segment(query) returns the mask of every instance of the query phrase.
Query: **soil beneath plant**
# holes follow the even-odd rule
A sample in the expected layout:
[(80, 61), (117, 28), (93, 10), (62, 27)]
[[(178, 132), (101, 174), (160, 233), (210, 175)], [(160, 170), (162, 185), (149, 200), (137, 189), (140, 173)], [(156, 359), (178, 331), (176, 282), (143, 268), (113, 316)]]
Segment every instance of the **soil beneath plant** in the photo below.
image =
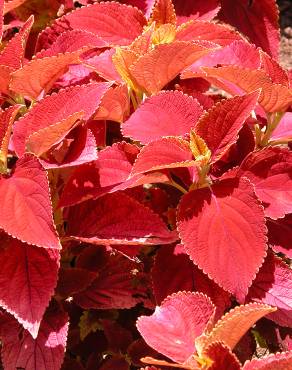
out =
[(277, 0), (280, 11), (280, 17), (281, 35), (280, 58), (280, 62), (283, 67), (287, 69), (292, 69), (292, 0)]

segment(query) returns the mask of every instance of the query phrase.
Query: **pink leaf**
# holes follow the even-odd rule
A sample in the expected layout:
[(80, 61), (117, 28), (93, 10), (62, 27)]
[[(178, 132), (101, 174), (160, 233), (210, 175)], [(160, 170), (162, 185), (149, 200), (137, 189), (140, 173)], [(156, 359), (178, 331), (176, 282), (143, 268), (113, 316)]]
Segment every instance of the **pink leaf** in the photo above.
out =
[(51, 200), (47, 176), (45, 171), (37, 159), (34, 156), (26, 155), (18, 160), (15, 170), (9, 178), (0, 177), (0, 200), (3, 210), (0, 214), (0, 227), (7, 233), (20, 240), (37, 246), (52, 249), (60, 249), (60, 245), (53, 220)]
[(20, 326), (11, 316), (5, 315), (1, 318), (0, 331), (2, 342), (2, 359), (5, 370), (25, 369), (34, 370), (60, 370), (63, 360), (66, 344), (68, 328), (68, 315), (58, 308), (54, 309), (49, 309), (46, 313), (41, 323), (39, 333), (36, 339), (33, 339), (29, 333), (21, 328)]
[(280, 38), (278, 21), (279, 13), (276, 1), (266, 0), (262, 0), (260, 3), (256, 1), (248, 2), (244, 0), (238, 0), (235, 4), (233, 0), (221, 0), (222, 7), (219, 16), (223, 21), (236, 27), (241, 32), (247, 36), (254, 43), (268, 53), (277, 60), (278, 59), (279, 45)]
[(154, 94), (158, 92), (169, 82), (187, 67), (203, 56), (209, 53), (212, 50), (194, 43), (182, 41), (175, 41), (169, 44), (159, 45), (154, 49), (139, 58), (137, 62), (130, 67), (131, 74), (143, 90), (150, 94)]
[(255, 108), (260, 93), (257, 91), (250, 94), (242, 96), (239, 96), (221, 101), (214, 106), (200, 118), (195, 127), (195, 132), (202, 138), (203, 138), (212, 153), (211, 161), (215, 162), (220, 159), (237, 140), (239, 131), (242, 128), (245, 121), (250, 115), (251, 111)]
[(10, 89), (17, 93), (36, 100), (43, 91), (46, 93), (50, 90), (56, 80), (67, 71), (70, 64), (76, 64), (80, 63), (79, 56), (87, 49), (85, 48), (72, 52), (70, 52), (40, 59), (34, 59), (18, 70), (12, 73), (10, 87)]
[(109, 83), (90, 83), (90, 84), (79, 86), (74, 86), (46, 97), (34, 105), (28, 112), (28, 113), (18, 120), (15, 124), (12, 138), (15, 150), (18, 156), (21, 156), (25, 150), (25, 141), (31, 134), (41, 129), (64, 120), (74, 113), (82, 111), (86, 112), (83, 119), (88, 120), (93, 115), (98, 108), (102, 97), (109, 87)]
[(266, 251), (266, 230), (263, 211), (254, 193), (252, 185), (246, 180), (229, 179), (213, 185), (211, 189), (205, 188), (193, 191), (183, 196), (178, 211), (178, 230), (186, 250), (194, 262), (218, 284), (236, 296), (239, 301), (243, 300), (257, 272), (263, 261)]
[(123, 135), (137, 141), (138, 140), (143, 144), (147, 144), (151, 141), (159, 139), (163, 136), (183, 136), (189, 133), (192, 127), (195, 125), (203, 111), (203, 110), (197, 101), (191, 97), (183, 94), (177, 91), (163, 91), (156, 95), (146, 99), (122, 126)]
[(168, 230), (164, 223), (157, 214), (137, 201), (122, 193), (115, 193), (106, 195), (94, 201), (88, 201), (76, 206), (70, 208), (68, 219), (68, 234), (73, 236), (78, 240), (100, 245), (129, 244), (137, 245), (166, 244), (173, 242), (177, 239), (176, 235)]
[[(260, 68), (260, 55), (258, 49), (254, 46), (245, 41), (240, 40), (236, 40), (222, 49), (215, 51), (201, 58), (201, 59), (194, 63), (182, 73), (181, 78), (189, 78), (198, 76), (202, 75), (201, 66), (206, 67), (211, 67), (219, 65), (234, 65), (254, 69)], [(246, 57), (247, 53), (249, 56), (248, 60)]]
[(142, 148), (134, 164), (132, 171), (132, 175), (134, 175), (160, 169), (182, 167), (187, 167), (194, 166), (195, 162), (192, 158), (192, 153), (189, 146), (188, 142), (182, 139), (174, 137), (166, 137), (150, 143)]
[(178, 27), (176, 35), (176, 40), (183, 41), (190, 41), (203, 40), (210, 41), (221, 46), (226, 46), (237, 40), (243, 40), (239, 33), (227, 25), (220, 24), (199, 20), (193, 20), (189, 22)]
[(217, 14), (220, 9), (220, 4), (218, 0), (213, 0), (203, 1), (205, 0), (187, 1), (173, 0), (174, 5), (177, 17), (177, 24), (181, 24), (188, 21), (192, 19), (209, 20), (213, 19)]
[(284, 148), (276, 147), (267, 147), (262, 150), (251, 153), (244, 161), (241, 165), (238, 171), (238, 176), (248, 177), (255, 187), (255, 191), (258, 197), (263, 203), (265, 207), (265, 212), (266, 216), (276, 219), (284, 216), (284, 215), (292, 212), (292, 194), (291, 190), (292, 182), (292, 153)]
[(4, 244), (0, 251), (0, 262), (2, 267), (0, 275), (0, 305), (15, 317), (23, 327), (29, 331), (33, 338), (37, 337), (39, 326), (46, 308), (48, 305), (56, 285), (59, 265), (59, 252), (54, 250), (44, 249), (28, 245), (12, 239), (8, 239), (7, 243)]
[(109, 45), (113, 46), (120, 45), (128, 45), (141, 33), (146, 21), (142, 13), (136, 8), (118, 3), (113, 1), (114, 2), (103, 2), (80, 8), (56, 20), (51, 27), (44, 30), (39, 36), (37, 46), (37, 50), (49, 47), (56, 39), (61, 32), (72, 30), (78, 30), (90, 32), (98, 36)]
[(286, 112), (280, 121), (276, 128), (273, 132), (271, 136), (271, 140), (283, 140), (292, 139), (292, 112)]
[(292, 368), (292, 353), (291, 351), (289, 352), (285, 352), (273, 354), (268, 355), (268, 356), (257, 359), (256, 358), (250, 361), (248, 361), (244, 364), (243, 369), (244, 370), (291, 370)]
[(291, 288), (292, 272), (288, 265), (282, 262), (280, 258), (274, 256), (273, 253), (269, 253), (258, 273), (255, 280), (250, 288), (249, 293), (246, 299), (248, 301), (254, 301), (271, 305), (277, 307), (277, 311), (267, 316), (268, 317), (280, 325), (292, 327), (292, 295)]
[(180, 292), (167, 297), (162, 303), (161, 306), (157, 306), (154, 313), (150, 316), (140, 316), (137, 322), (137, 328), (147, 344), (159, 352), (176, 362), (183, 363), (192, 355), (196, 352), (195, 347), (195, 339), (202, 334), (209, 321), (211, 321), (214, 313), (214, 307), (208, 297), (200, 293)]

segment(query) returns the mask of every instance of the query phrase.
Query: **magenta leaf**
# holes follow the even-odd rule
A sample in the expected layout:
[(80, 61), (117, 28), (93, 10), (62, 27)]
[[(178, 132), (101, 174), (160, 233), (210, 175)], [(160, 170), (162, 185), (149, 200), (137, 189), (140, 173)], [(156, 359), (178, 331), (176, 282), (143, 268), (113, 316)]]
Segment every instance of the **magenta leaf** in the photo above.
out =
[(181, 24), (188, 21), (192, 19), (197, 20), (195, 19), (204, 20), (210, 20), (214, 18), (217, 14), (220, 9), (220, 3), (218, 0), (214, 0), (204, 1), (205, 0), (187, 1), (173, 0), (173, 5), (174, 3), (175, 10), (177, 17), (177, 24)]
[(14, 171), (11, 176), (7, 178), (4, 177), (0, 178), (0, 202), (3, 208), (0, 214), (0, 228), (10, 235), (26, 243), (50, 249), (60, 249), (60, 245), (54, 223), (52, 212), (52, 207), (50, 197), (50, 192), (46, 172), (36, 157), (28, 154), (18, 160)]
[(178, 91), (163, 91), (145, 100), (139, 107), (122, 126), (123, 135), (137, 141), (139, 141), (143, 144), (159, 139), (163, 136), (183, 136), (189, 133), (192, 127), (195, 125), (203, 111), (203, 110), (197, 100)]
[(183, 363), (192, 355), (196, 352), (195, 345), (195, 339), (202, 334), (209, 321), (213, 319), (214, 307), (209, 298), (201, 293), (183, 292), (179, 292), (169, 296), (162, 302), (161, 306), (157, 306), (154, 312), (151, 316), (140, 316), (137, 322), (137, 328), (147, 344), (159, 352), (176, 362)]
[(258, 269), (262, 265), (266, 252), (266, 230), (263, 210), (254, 193), (252, 185), (246, 180), (229, 179), (221, 181), (210, 188), (204, 188), (193, 191), (183, 196), (178, 211), (178, 230), (186, 251), (194, 262), (218, 284), (236, 296), (239, 301), (243, 300), (247, 293), (248, 288), (254, 279)]
[(277, 311), (266, 316), (282, 326), (292, 326), (292, 297), (291, 286), (292, 272), (288, 265), (287, 265), (279, 258), (273, 255), (273, 253), (269, 253), (264, 263), (260, 269), (255, 280), (250, 288), (249, 293), (247, 297), (247, 301), (254, 301), (271, 305), (277, 307)]
[(68, 314), (54, 307), (48, 309), (41, 323), (40, 329), (37, 338), (33, 339), (29, 332), (23, 329), (14, 318), (5, 314), (0, 319), (0, 333), (2, 344), (2, 359), (5, 370), (25, 369), (34, 370), (59, 370), (63, 361), (67, 338), (68, 326)]
[(253, 152), (243, 161), (238, 171), (238, 176), (242, 176), (246, 177), (252, 182), (255, 187), (255, 191), (259, 199), (262, 201), (265, 208), (265, 215), (271, 218), (276, 219), (284, 216), (287, 214), (292, 212), (292, 195), (291, 191), (292, 179), (292, 159), (291, 152), (284, 148), (278, 147), (268, 147), (261, 150)]
[(278, 253), (282, 253), (288, 257), (292, 259), (292, 215), (290, 214), (284, 217), (284, 218), (276, 220), (269, 219), (267, 220), (268, 232), (269, 242), (273, 250)]

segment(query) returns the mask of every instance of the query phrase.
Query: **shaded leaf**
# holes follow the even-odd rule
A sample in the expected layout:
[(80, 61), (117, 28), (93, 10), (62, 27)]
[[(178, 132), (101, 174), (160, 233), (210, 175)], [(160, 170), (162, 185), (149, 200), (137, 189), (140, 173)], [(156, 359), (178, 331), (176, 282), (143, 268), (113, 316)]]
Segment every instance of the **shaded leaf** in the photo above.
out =
[(32, 338), (28, 331), (22, 329), (18, 323), (10, 316), (6, 315), (1, 317), (0, 329), (0, 333), (2, 341), (2, 360), (6, 370), (24, 369), (37, 370), (43, 369), (46, 370), (59, 370), (63, 361), (66, 344), (68, 328), (68, 315), (59, 309), (49, 309), (46, 313), (42, 321), (37, 339)]
[(29, 331), (33, 338), (37, 337), (40, 324), (45, 310), (48, 305), (56, 285), (59, 265), (59, 252), (48, 249), (47, 250), (33, 246), (28, 245), (12, 239), (8, 239), (7, 243), (4, 244), (0, 250), (0, 262), (3, 267), (0, 274), (0, 305), (15, 317), (23, 327)]
[(271, 305), (277, 307), (277, 311), (267, 316), (269, 318), (283, 326), (292, 327), (292, 297), (290, 285), (291, 286), (292, 272), (288, 265), (281, 261), (281, 259), (276, 257), (271, 253), (269, 253), (263, 265), (260, 269), (255, 280), (249, 290), (249, 293), (246, 299), (248, 301), (254, 301)]
[(174, 5), (177, 17), (178, 24), (188, 21), (192, 19), (209, 20), (213, 19), (217, 14), (220, 9), (220, 4), (218, 0), (213, 0), (203, 1), (205, 0), (187, 1), (173, 0)]
[(292, 353), (291, 351), (289, 352), (285, 352), (273, 354), (268, 355), (268, 356), (257, 359), (256, 358), (250, 361), (248, 361), (244, 364), (243, 369), (244, 370), (291, 370), (292, 368)]

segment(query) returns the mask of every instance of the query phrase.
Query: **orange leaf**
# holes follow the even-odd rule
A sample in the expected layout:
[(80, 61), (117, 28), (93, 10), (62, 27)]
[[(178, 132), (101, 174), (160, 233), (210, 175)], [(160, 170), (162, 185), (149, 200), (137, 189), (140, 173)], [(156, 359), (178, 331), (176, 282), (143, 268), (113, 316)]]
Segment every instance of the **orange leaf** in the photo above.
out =
[(177, 76), (180, 72), (200, 58), (213, 50), (214, 49), (209, 49), (191, 42), (175, 41), (169, 44), (158, 45), (157, 47), (146, 54), (140, 57), (136, 63), (130, 67), (130, 72), (142, 89), (151, 94), (157, 93), (169, 82)]
[(164, 24), (154, 31), (152, 38), (153, 44), (165, 44), (173, 42), (174, 38), (175, 40), (176, 32), (176, 27), (172, 24)]
[(153, 8), (149, 23), (156, 22), (157, 27), (163, 24), (171, 23), (170, 24), (176, 25), (176, 15), (175, 10), (173, 4), (171, 0), (157, 0)]
[(234, 95), (238, 93), (231, 84), (234, 84), (244, 91), (249, 93), (258, 89), (262, 89), (259, 100), (259, 102), (266, 112), (270, 112), (285, 111), (288, 106), (292, 103), (292, 91), (285, 86), (278, 84), (273, 84), (268, 75), (262, 70), (253, 70), (236, 66), (228, 66), (224, 67), (214, 68), (200, 67), (205, 72), (207, 77), (211, 78), (211, 82), (219, 87), (224, 89)]
[(52, 146), (61, 142), (69, 132), (79, 124), (84, 115), (84, 112), (76, 112), (67, 118), (57, 123), (39, 130), (35, 132), (29, 136), (26, 142), (26, 150), (33, 153), (39, 157), (50, 149)]
[(13, 0), (5, 2), (4, 3), (4, 8), (3, 13), (4, 15), (18, 7), (23, 4), (26, 0)]
[(206, 333), (197, 338), (195, 342), (198, 353), (202, 354), (209, 345), (215, 342), (222, 341), (232, 350), (241, 338), (254, 323), (267, 314), (276, 311), (276, 308), (267, 305), (255, 303), (238, 306), (230, 311), (222, 317), (222, 319), (218, 321), (212, 330), (208, 333)]
[(122, 78), (132, 89), (137, 90), (136, 84), (134, 79), (130, 71), (130, 66), (132, 66), (134, 62), (136, 62), (139, 57), (139, 55), (132, 51), (127, 48), (117, 48), (115, 53), (112, 58), (113, 63), (117, 71), (118, 71)]
[(67, 71), (69, 65), (80, 63), (79, 57), (88, 48), (83, 48), (74, 52), (70, 52), (40, 59), (34, 59), (27, 64), (22, 68), (12, 73), (10, 89), (25, 96), (35, 99), (40, 95), (42, 91), (48, 92), (51, 88), (57, 79)]

